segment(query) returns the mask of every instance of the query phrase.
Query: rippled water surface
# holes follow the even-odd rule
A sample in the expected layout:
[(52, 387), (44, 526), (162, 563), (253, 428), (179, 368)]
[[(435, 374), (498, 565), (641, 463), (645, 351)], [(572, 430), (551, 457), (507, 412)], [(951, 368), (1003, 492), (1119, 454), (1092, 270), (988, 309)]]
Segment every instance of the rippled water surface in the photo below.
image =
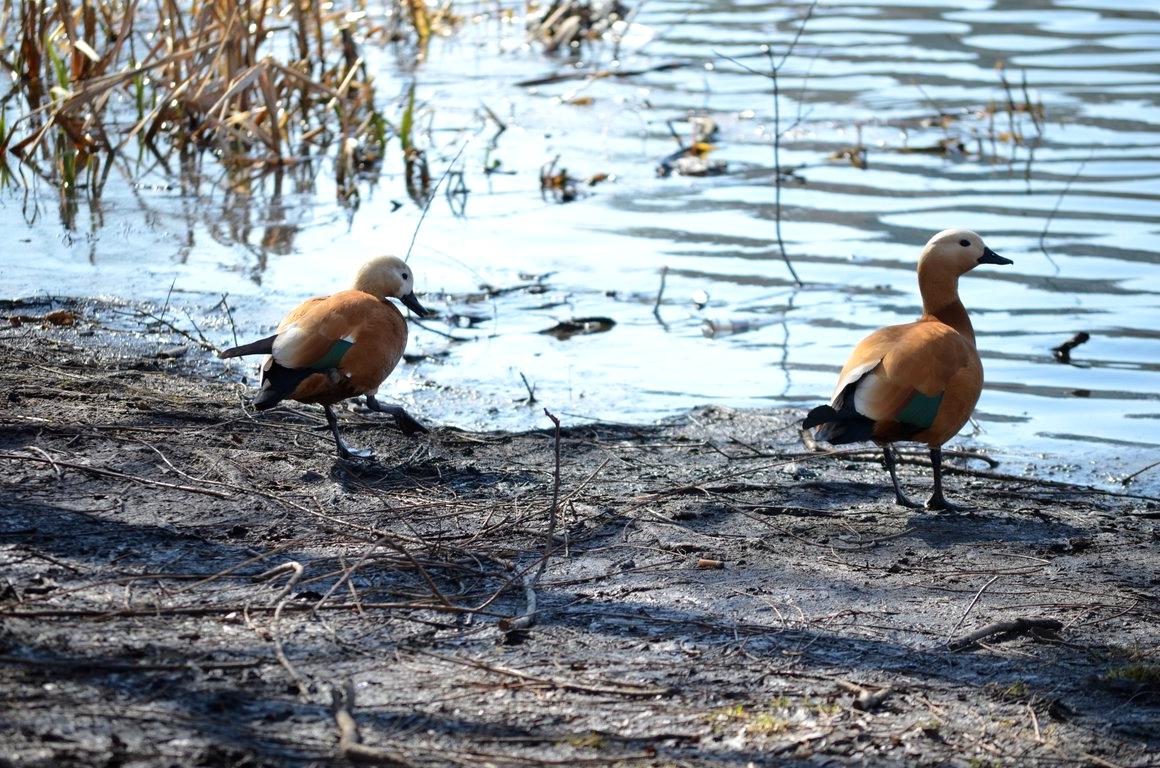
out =
[[(367, 48), (383, 100), (399, 101), (415, 82), (423, 144), (435, 177), (452, 167), (421, 226), (411, 259), (428, 302), (443, 316), (413, 331), (410, 352), (426, 356), (398, 372), (384, 391), (413, 403), (423, 418), (475, 427), (545, 426), (541, 404), (576, 422), (588, 418), (641, 423), (701, 404), (805, 407), (825, 399), (852, 344), (872, 329), (919, 315), (913, 264), (930, 234), (955, 225), (975, 229), (1014, 266), (979, 268), (959, 288), (974, 321), (987, 378), (974, 432), (960, 438), (1005, 460), (1002, 468), (1107, 484), (1160, 458), (1160, 17), (1146, 2), (829, 2), (816, 5), (653, 0), (641, 6), (618, 49), (598, 43), (575, 65), (524, 44), (523, 24), (496, 17), (496, 5), (481, 6), (454, 35), (433, 41), (425, 62), (395, 48)], [(363, 181), (357, 211), (339, 205), (326, 163), (246, 184), (232, 183), (208, 160), (184, 173), (123, 159), (99, 204), (62, 219), (53, 189), (2, 192), (3, 294), (106, 295), (163, 302), (167, 294), (220, 344), (230, 340), (230, 329), (216, 303), (227, 293), (241, 334), (259, 334), (301, 298), (345, 286), (360, 260), (376, 252), (406, 252), (421, 212), (405, 191), (396, 142), (381, 176)], [(725, 163), (722, 175), (658, 177), (657, 164), (694, 136), (690, 115), (710, 117), (718, 127), (707, 159)], [(574, 202), (540, 193), (540, 168), (554, 159), (578, 181)], [(563, 339), (540, 333), (562, 320), (587, 317), (612, 318), (612, 329)], [(776, 234), (774, 133), (780, 133), (781, 235), (804, 286), (796, 287), (780, 255)], [(532, 86), (518, 83), (567, 71), (642, 71), (670, 62), (681, 66), (620, 77), (582, 77)], [(1081, 330), (1092, 335), (1067, 365), (1054, 361), (1051, 349)], [(777, 64), (801, 34), (779, 71), (776, 131), (768, 43)], [(1160, 468), (1139, 475), (1139, 487), (1156, 490)], [(522, 375), (535, 386), (538, 407), (528, 407)]]

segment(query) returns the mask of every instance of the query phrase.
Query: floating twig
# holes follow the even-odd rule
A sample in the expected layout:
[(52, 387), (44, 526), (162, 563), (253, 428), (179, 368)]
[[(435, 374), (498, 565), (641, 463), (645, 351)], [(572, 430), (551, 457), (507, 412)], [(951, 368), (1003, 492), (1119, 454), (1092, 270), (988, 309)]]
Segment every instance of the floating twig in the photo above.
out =
[(668, 330), (668, 324), (661, 318), (660, 310), (666, 285), (666, 280), (668, 269), (667, 265), (662, 267), (660, 275), (660, 283), (654, 304), (653, 311), (653, 315), (661, 326)]
[(537, 402), (535, 395), (535, 385), (530, 384), (524, 373), (520, 370), (519, 375), (528, 393), (527, 397), (523, 402), (528, 405), (531, 405)]
[(1160, 466), (1160, 460), (1147, 465), (1141, 469), (1126, 476), (1120, 479), (1120, 484), (1126, 487), (1131, 484), (1134, 479), (1141, 474), (1147, 471)]
[(1048, 253), (1045, 246), (1045, 241), (1050, 227), (1072, 185), (1082, 172), (1087, 163), (1094, 155), (1094, 147), (1089, 153), (1088, 157), (1081, 162), (1074, 173), (1068, 180), (1057, 198), (1056, 202), (1048, 216), (1040, 233), (1038, 243), (1039, 249), (1052, 265), (1057, 275), (1060, 271), (1058, 265)]

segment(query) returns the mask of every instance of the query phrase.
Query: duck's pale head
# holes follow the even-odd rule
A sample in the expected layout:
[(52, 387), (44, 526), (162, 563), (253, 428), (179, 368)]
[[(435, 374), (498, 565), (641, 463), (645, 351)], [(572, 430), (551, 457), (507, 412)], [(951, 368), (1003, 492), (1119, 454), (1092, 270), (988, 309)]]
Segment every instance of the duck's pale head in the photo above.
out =
[(918, 282), (923, 301), (924, 313), (934, 314), (941, 309), (958, 301), (958, 278), (980, 264), (1013, 264), (1011, 260), (1000, 256), (988, 247), (977, 233), (964, 229), (949, 229), (938, 233), (931, 238), (924, 248), (918, 262)]
[(381, 299), (396, 298), (422, 318), (426, 312), (413, 293), (414, 279), (413, 271), (405, 261), (393, 256), (381, 256), (369, 260), (360, 268), (353, 287)]
[(1004, 265), (1013, 263), (1010, 259), (1000, 256), (988, 247), (977, 233), (964, 229), (948, 229), (934, 235), (927, 243), (920, 258), (919, 267), (936, 268), (940, 271), (950, 272), (956, 276), (964, 274), (980, 264), (993, 264)]

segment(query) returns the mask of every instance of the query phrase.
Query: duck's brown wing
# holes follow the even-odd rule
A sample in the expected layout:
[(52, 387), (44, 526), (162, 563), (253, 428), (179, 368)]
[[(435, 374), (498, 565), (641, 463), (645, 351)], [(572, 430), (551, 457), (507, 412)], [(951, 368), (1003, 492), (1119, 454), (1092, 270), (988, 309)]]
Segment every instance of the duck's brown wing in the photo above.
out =
[(279, 326), (272, 350), (273, 361), (287, 368), (325, 370), (335, 367), (352, 341), (351, 335), (359, 327), (360, 298), (346, 295), (359, 292), (345, 291), (326, 297), (313, 298), (302, 303), (288, 314)]
[[(954, 434), (968, 418), (981, 391), (982, 373), (973, 345), (954, 329), (940, 322), (925, 319), (917, 322), (880, 329), (863, 340), (855, 349), (843, 369), (831, 405), (836, 418), (819, 430), (819, 439), (842, 442), (842, 432), (848, 432), (854, 440), (871, 438), (884, 442), (906, 439), (940, 444)], [(842, 429), (856, 426), (859, 418), (861, 428)]]
[(401, 359), (407, 336), (406, 321), (395, 307), (363, 292), (351, 290), (302, 304), (283, 321), (276, 340), (265, 380), (273, 381), (277, 368), (295, 371), (295, 375), (283, 375), (287, 385), (294, 382), (294, 388), (284, 396), (304, 402), (332, 403), (350, 397), (375, 391)]

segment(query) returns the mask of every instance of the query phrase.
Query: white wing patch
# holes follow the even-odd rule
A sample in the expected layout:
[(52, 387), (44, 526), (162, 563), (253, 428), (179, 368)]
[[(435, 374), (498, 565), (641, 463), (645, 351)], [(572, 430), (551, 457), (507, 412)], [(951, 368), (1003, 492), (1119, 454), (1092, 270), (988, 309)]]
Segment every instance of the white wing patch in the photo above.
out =
[(280, 364), (289, 366), (287, 361), (293, 358), (297, 348), (304, 343), (311, 333), (305, 330), (297, 323), (293, 323), (278, 333), (272, 347), (272, 359)]
[(840, 379), (831, 397), (831, 406), (837, 408), (837, 399), (847, 386), (863, 377), (867, 372), (871, 371), (880, 364), (881, 359), (877, 359), (863, 364), (852, 369), (844, 376)]
[(860, 414), (876, 421), (893, 419), (895, 415), (879, 409), (875, 406), (884, 401), (885, 397), (880, 393), (884, 389), (888, 390), (890, 386), (879, 373), (872, 371), (859, 380), (858, 386), (854, 389), (854, 408)]

